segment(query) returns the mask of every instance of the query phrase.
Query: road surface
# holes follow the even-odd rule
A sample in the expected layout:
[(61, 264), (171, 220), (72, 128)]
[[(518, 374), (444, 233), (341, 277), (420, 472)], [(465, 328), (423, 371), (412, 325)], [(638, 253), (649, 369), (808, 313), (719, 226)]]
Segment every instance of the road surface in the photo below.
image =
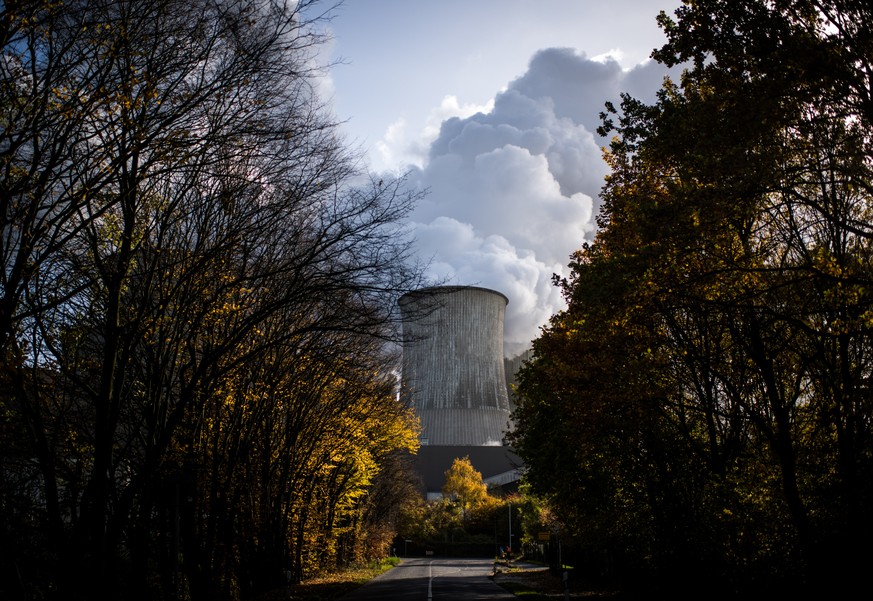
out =
[(467, 601), (478, 600), (505, 601), (513, 600), (517, 598), (492, 581), (487, 577), (493, 573), (493, 559), (406, 558), (399, 565), (377, 577), (358, 589), (342, 597), (341, 601)]

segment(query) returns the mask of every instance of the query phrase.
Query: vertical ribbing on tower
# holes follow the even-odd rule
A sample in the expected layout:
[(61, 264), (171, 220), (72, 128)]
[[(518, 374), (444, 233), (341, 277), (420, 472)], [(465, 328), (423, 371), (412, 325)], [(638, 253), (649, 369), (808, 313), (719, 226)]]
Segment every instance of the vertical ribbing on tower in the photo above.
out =
[(403, 296), (400, 300), (404, 336), (402, 389), (405, 400), (413, 406), (422, 423), (422, 440), (431, 445), (465, 445), (480, 446), (499, 445), (509, 427), (510, 415), (503, 356), (503, 323), (508, 298), (496, 291), (477, 287), (446, 286), (422, 289)]

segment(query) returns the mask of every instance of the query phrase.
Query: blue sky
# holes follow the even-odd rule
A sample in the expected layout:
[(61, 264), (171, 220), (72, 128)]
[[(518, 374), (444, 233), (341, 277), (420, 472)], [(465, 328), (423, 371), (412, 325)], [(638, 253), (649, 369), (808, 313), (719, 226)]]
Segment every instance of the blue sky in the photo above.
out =
[(606, 170), (599, 153), (604, 141), (596, 136), (597, 115), (606, 100), (617, 100), (619, 92), (628, 91), (638, 98), (651, 99), (666, 73), (662, 67), (646, 59), (665, 40), (654, 19), (660, 10), (673, 13), (679, 0), (344, 0), (330, 24), (333, 41), (327, 50), (336, 64), (331, 70), (326, 88), (348, 141), (359, 148), (371, 170), (409, 174), (410, 185), (431, 191), (411, 217), (420, 255), (431, 262), (430, 275), (439, 280), (495, 288), (509, 297), (505, 330), (508, 356), (522, 350), (552, 314), (565, 306), (551, 283), (552, 273), (566, 274), (570, 254), (594, 234), (599, 190)]

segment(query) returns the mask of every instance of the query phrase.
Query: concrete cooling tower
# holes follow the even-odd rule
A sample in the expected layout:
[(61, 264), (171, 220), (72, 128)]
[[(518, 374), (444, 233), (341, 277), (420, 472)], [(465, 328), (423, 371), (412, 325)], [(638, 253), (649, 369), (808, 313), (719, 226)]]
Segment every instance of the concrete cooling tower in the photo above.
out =
[(405, 400), (413, 406), (422, 423), (421, 443), (430, 446), (500, 446), (510, 423), (510, 406), (507, 392), (503, 353), (503, 326), (507, 298), (498, 292), (482, 287), (429, 287), (404, 295), (400, 300), (404, 337), (402, 381)]

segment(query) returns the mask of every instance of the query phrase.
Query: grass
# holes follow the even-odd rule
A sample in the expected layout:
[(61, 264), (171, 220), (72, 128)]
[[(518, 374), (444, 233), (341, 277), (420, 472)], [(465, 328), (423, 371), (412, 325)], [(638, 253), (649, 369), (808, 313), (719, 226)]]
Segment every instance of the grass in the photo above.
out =
[(549, 596), (538, 591), (526, 584), (515, 581), (508, 581), (499, 583), (501, 587), (518, 597), (528, 601), (546, 601), (550, 599)]
[(260, 597), (256, 601), (288, 601), (292, 599), (296, 601), (331, 601), (359, 587), (378, 575), (399, 564), (400, 560), (396, 556), (380, 560), (367, 565), (308, 579), (299, 584), (276, 590)]
[[(517, 567), (513, 563), (499, 562), (500, 567), (493, 578), (494, 582), (520, 599), (527, 601), (556, 601), (565, 599), (565, 583), (560, 575), (556, 575), (549, 571), (546, 566), (537, 562), (529, 561), (526, 568)], [(590, 590), (580, 583), (576, 582), (571, 576), (569, 583), (569, 598), (574, 599), (583, 599), (587, 601), (617, 601), (628, 598), (621, 595), (616, 591), (602, 590)], [(531, 568), (529, 564), (540, 565), (536, 568)], [(572, 573), (570, 566), (566, 566), (568, 572)]]

